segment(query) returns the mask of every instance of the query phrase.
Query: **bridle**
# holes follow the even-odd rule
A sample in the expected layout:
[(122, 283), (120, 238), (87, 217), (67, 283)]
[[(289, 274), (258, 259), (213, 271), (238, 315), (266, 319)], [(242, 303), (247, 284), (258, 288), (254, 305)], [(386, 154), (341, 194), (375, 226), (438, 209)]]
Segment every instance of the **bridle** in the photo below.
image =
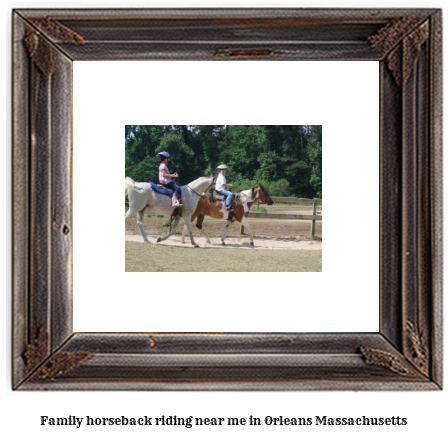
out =
[(268, 194), (268, 195), (266, 199), (266, 204), (268, 204), (269, 200), (271, 200), (273, 204), (274, 202), (272, 198), (269, 194), (269, 193), (267, 193), (266, 190), (264, 190), (264, 196), (266, 193)]
[[(270, 199), (272, 202), (273, 203), (272, 197), (267, 193), (268, 197), (267, 195), (265, 202), (260, 202), (260, 192), (262, 189), (258, 189), (258, 187), (254, 187), (256, 188), (252, 188), (252, 199), (256, 200), (257, 201), (257, 205), (266, 203), (267, 205)], [(255, 190), (257, 193), (257, 197), (255, 198), (254, 194)], [(266, 195), (266, 191), (264, 188), (263, 190), (263, 194)]]

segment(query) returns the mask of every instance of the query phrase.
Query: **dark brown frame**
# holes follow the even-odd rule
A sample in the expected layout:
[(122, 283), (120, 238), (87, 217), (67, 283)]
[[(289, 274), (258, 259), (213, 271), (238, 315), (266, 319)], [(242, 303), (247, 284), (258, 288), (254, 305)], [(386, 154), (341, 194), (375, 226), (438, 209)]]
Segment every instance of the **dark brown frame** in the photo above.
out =
[[(13, 223), (13, 359), (12, 388), (26, 390), (81, 389), (172, 390), (426, 390), (442, 388), (442, 26), (441, 9), (156, 9), (62, 10), (14, 10), (13, 16), (13, 217), (21, 220)], [(105, 59), (249, 61), (253, 59), (271, 61), (294, 60), (379, 60), (380, 93), (380, 331), (376, 333), (180, 333), (72, 333), (72, 205), (71, 198), (72, 110), (72, 61)]]

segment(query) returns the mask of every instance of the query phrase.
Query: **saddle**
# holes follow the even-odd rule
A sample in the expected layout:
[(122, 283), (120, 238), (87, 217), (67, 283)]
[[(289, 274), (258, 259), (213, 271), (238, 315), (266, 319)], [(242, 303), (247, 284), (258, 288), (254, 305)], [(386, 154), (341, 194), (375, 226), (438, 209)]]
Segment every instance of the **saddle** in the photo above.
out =
[[(171, 198), (175, 192), (162, 184), (156, 184), (152, 182), (150, 182), (150, 187), (155, 191), (160, 194), (168, 196)], [(172, 222), (173, 220), (176, 216), (181, 214), (180, 209), (182, 207), (175, 207), (171, 216), (170, 221), (170, 232), (171, 230)], [(180, 197), (178, 200), (181, 201)]]
[[(227, 200), (227, 195), (222, 195), (213, 190), (210, 200), (210, 202), (214, 203), (214, 202), (218, 201), (225, 202), (226, 198)], [(235, 197), (231, 204), (231, 210), (229, 211), (233, 211), (236, 205), (235, 201)]]
[(227, 197), (226, 195), (222, 195), (218, 193), (215, 191), (213, 191), (212, 196), (213, 201), (225, 201)]
[(156, 184), (152, 182), (150, 182), (151, 189), (152, 189), (158, 193), (160, 193), (160, 194), (172, 197), (174, 193), (174, 191), (167, 187), (162, 184)]
[(173, 193), (173, 191), (167, 188), (166, 188), (159, 184), (156, 184), (152, 182), (150, 182), (150, 186), (152, 190), (156, 191), (157, 193), (171, 197)]

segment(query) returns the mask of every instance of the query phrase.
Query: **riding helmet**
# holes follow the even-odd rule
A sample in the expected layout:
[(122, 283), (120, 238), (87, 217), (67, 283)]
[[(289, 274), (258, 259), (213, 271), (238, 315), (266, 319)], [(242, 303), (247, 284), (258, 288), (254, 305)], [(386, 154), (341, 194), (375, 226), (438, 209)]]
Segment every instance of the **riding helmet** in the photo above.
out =
[(220, 170), (228, 169), (229, 168), (225, 165), (220, 165), (216, 168)]
[(165, 158), (169, 158), (170, 156), (171, 155), (167, 152), (163, 151), (164, 152), (159, 152), (158, 155), (163, 157)]

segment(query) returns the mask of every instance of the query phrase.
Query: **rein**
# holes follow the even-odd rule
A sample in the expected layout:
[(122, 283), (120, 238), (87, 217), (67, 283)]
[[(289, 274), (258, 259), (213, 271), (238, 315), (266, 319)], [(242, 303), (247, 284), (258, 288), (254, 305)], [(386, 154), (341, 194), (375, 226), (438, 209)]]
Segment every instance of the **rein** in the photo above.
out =
[(267, 197), (266, 203), (270, 200), (271, 200), (273, 204), (275, 202), (273, 201), (271, 196), (268, 194), (268, 199)]

